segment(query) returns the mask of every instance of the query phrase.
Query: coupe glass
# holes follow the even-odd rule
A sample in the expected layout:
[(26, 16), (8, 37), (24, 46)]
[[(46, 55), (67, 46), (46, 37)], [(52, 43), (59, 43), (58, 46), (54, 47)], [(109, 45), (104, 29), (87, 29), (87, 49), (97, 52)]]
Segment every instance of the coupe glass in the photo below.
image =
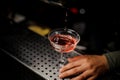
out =
[(56, 51), (60, 53), (61, 56), (60, 61), (60, 67), (61, 67), (67, 63), (67, 58), (69, 58), (65, 56), (69, 54), (70, 56), (71, 52), (75, 54), (77, 53), (78, 56), (79, 54), (73, 50), (77, 47), (76, 46), (80, 40), (80, 35), (75, 31), (71, 29), (63, 28), (57, 28), (59, 29), (55, 29), (51, 31), (48, 35), (48, 38), (51, 44)]

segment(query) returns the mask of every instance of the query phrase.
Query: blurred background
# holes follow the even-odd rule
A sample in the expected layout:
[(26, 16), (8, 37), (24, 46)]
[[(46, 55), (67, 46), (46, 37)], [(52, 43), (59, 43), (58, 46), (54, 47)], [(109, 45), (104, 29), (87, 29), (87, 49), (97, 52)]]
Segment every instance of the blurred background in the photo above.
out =
[[(81, 37), (81, 40), (78, 45), (86, 47), (86, 50), (84, 50), (85, 53), (90, 54), (99, 54), (106, 53), (106, 52), (118, 50), (120, 47), (120, 41), (119, 43), (120, 33), (119, 29), (120, 23), (120, 7), (119, 2), (115, 0), (114, 1), (110, 1), (98, 0), (100, 1), (92, 0), (0, 0), (0, 40), (4, 36), (9, 35), (13, 35), (17, 33), (18, 32), (22, 33), (22, 30), (27, 29), (28, 29), (39, 35), (46, 37), (49, 32), (53, 29), (58, 28), (63, 28), (65, 27), (73, 29), (79, 33)], [(6, 65), (8, 65), (6, 67), (2, 66), (1, 67), (1, 74), (5, 73), (6, 74), (3, 74), (7, 76), (6, 72), (7, 72), (12, 75), (10, 69), (7, 69), (9, 65), (14, 64), (10, 67), (14, 68), (14, 65), (18, 65), (17, 63), (13, 61), (13, 63), (9, 64), (8, 63), (10, 62), (4, 62), (7, 58), (1, 50), (1, 60), (1, 64)], [(16, 70), (19, 70), (14, 72), (13, 72), (16, 77), (15, 73), (20, 73), (25, 70), (27, 70), (28, 69), (21, 68)], [(19, 79), (17, 75), (17, 80), (29, 80), (27, 79)], [(1, 41), (0, 46), (1, 46), (5, 44)], [(33, 79), (29, 76), (31, 80), (35, 80), (35, 78)], [(26, 74), (27, 73), (23, 74), (26, 75)], [(32, 75), (34, 75), (33, 72)], [(21, 77), (20, 74), (19, 77)], [(8, 60), (10, 59), (9, 57)], [(14, 77), (13, 75), (12, 78)]]

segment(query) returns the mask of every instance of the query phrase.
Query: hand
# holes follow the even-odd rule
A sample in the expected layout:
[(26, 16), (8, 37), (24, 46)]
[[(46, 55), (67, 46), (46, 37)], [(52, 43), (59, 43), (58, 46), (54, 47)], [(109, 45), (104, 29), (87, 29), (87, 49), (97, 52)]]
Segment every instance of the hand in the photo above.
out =
[(79, 56), (72, 58), (70, 58), (68, 59), (69, 63), (60, 69), (60, 73), (59, 77), (62, 78), (68, 77), (76, 75), (78, 75), (74, 77), (70, 80), (94, 80), (100, 75), (106, 72), (109, 68), (106, 58), (104, 55), (81, 55), (83, 56)]

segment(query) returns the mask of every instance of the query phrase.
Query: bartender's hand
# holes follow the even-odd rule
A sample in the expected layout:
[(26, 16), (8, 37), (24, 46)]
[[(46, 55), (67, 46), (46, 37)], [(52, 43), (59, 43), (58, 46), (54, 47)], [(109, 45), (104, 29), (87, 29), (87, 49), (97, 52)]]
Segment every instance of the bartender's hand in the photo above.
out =
[(100, 75), (106, 72), (109, 68), (106, 58), (104, 55), (81, 55), (83, 56), (79, 56), (72, 58), (70, 58), (68, 59), (69, 63), (60, 69), (60, 73), (59, 77), (62, 78), (68, 77), (76, 75), (78, 75), (74, 77), (70, 80), (94, 80)]

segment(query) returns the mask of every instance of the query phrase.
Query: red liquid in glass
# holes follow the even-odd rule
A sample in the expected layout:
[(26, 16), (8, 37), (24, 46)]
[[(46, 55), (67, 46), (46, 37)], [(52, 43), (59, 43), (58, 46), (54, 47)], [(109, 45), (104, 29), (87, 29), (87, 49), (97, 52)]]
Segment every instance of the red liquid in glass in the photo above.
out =
[(71, 36), (69, 35), (56, 34), (55, 36), (54, 34), (54, 36), (50, 38), (52, 46), (54, 47), (56, 51), (64, 53), (64, 52), (67, 53), (65, 52), (69, 52), (73, 50), (75, 50), (73, 49), (77, 46), (76, 45), (77, 40)]

